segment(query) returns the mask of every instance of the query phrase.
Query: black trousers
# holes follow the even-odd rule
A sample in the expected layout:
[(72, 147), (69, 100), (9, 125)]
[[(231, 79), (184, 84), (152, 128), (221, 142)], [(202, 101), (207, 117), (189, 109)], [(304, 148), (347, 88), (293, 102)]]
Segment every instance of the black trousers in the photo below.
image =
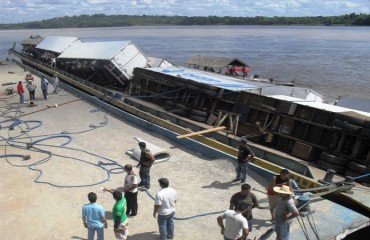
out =
[(29, 91), (30, 99), (31, 100), (35, 100), (35, 90), (33, 91)]
[(127, 204), (127, 210), (126, 212), (127, 216), (133, 215), (137, 215), (138, 207), (137, 198), (138, 192), (133, 193), (131, 192), (125, 192), (124, 197), (126, 198)]

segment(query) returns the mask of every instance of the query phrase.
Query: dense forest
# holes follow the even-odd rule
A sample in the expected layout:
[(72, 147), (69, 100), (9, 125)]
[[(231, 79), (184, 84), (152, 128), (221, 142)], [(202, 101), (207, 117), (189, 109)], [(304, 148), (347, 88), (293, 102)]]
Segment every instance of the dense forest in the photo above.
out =
[(170, 25), (324, 25), (328, 26), (333, 25), (360, 26), (370, 26), (370, 15), (366, 14), (360, 14), (352, 13), (347, 15), (337, 16), (293, 17), (265, 17), (261, 16), (253, 17), (238, 17), (218, 16), (198, 17), (176, 16), (154, 16), (144, 15), (140, 16), (126, 15), (107, 15), (101, 14), (91, 15), (85, 15), (68, 17), (68, 16), (39, 21), (28, 22), (12, 24), (0, 24), (0, 29), (35, 29), (58, 28), (74, 28), (97, 27), (141, 26)]

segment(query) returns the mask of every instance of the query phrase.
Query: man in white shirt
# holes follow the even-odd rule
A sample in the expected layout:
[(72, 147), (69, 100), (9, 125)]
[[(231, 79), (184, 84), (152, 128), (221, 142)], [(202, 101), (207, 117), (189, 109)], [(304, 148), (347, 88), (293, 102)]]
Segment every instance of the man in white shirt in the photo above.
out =
[(134, 172), (131, 164), (128, 164), (124, 166), (124, 171), (128, 173), (127, 174), (125, 178), (124, 187), (124, 197), (126, 198), (127, 204), (127, 209), (126, 213), (128, 217), (134, 217), (137, 215), (138, 207), (137, 199), (138, 191), (138, 178)]
[(55, 75), (54, 75), (52, 84), (53, 84), (54, 91), (52, 92), (54, 93), (58, 93), (59, 85), (59, 78)]
[(169, 187), (169, 180), (166, 178), (160, 178), (158, 181), (162, 189), (156, 194), (154, 206), (153, 216), (155, 219), (158, 213), (158, 217), (157, 219), (159, 228), (160, 240), (173, 239), (174, 235), (174, 221), (173, 221), (175, 213), (175, 206), (177, 198), (177, 194), (175, 190)]
[[(221, 233), (224, 237), (224, 240), (243, 240), (248, 236), (249, 232), (248, 226), (248, 222), (246, 218), (242, 215), (248, 210), (248, 205), (245, 203), (240, 203), (240, 204), (236, 206), (235, 210), (229, 210), (225, 211), (222, 215), (217, 218), (218, 225), (221, 227)], [(223, 222), (223, 221), (225, 218), (225, 226)]]

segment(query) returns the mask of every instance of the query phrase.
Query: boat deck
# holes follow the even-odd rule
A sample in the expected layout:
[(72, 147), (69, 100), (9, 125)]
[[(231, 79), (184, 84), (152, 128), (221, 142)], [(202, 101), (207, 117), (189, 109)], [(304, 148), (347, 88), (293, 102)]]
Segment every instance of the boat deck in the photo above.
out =
[[(152, 169), (152, 186), (148, 193), (155, 194), (159, 189), (156, 179), (166, 176), (170, 181), (170, 186), (178, 191), (178, 199), (176, 217), (181, 218), (222, 211), (228, 209), (230, 196), (240, 190), (240, 184), (230, 182), (234, 177), (234, 161), (224, 157), (211, 158), (188, 149), (176, 142), (171, 141), (156, 133), (148, 131), (115, 116), (99, 110), (99, 106), (93, 105), (76, 95), (62, 89), (58, 94), (50, 94), (47, 101), (42, 100), (39, 78), (35, 76), (37, 106), (20, 105), (18, 95), (9, 96), (1, 95), (2, 127), (0, 135), (3, 139), (13, 140), (14, 147), (2, 141), (2, 155), (18, 154), (31, 156), (28, 161), (17, 157), (0, 158), (1, 189), (0, 196), (2, 219), (0, 230), (3, 239), (86, 239), (87, 232), (81, 221), (81, 206), (87, 202), (87, 194), (92, 191), (98, 193), (98, 203), (103, 205), (107, 213), (109, 228), (105, 231), (106, 239), (114, 239), (111, 211), (114, 201), (110, 194), (102, 192), (102, 186), (121, 189), (124, 176), (117, 167), (130, 163), (136, 165), (135, 161), (124, 152), (136, 147), (138, 142), (133, 137), (139, 137), (168, 151), (171, 156), (169, 161), (155, 164)], [(359, 214), (326, 200), (311, 203), (314, 213), (313, 217), (321, 239), (326, 239), (351, 229), (355, 229), (368, 223), (369, 219)], [(216, 221), (217, 213), (185, 220), (176, 220), (175, 239), (221, 239), (220, 231)], [(144, 240), (153, 239), (159, 234), (156, 220), (152, 217), (153, 201), (146, 192), (140, 192), (139, 197), (139, 212), (137, 217), (130, 219), (130, 239)], [(248, 238), (252, 239), (257, 238), (271, 228), (270, 213), (265, 209), (254, 209), (254, 229)], [(25, 71), (9, 61), (0, 66), (0, 84), (13, 81), (17, 82), (25, 77)], [(265, 198), (266, 178), (250, 171), (248, 181), (259, 200)], [(28, 127), (22, 122), (11, 131), (7, 128), (8, 124), (3, 122), (15, 116), (23, 121), (34, 121), (29, 123), (28, 128), (39, 126), (26, 133), (22, 132)], [(295, 220), (292, 229), (292, 239), (305, 239), (298, 221)], [(44, 139), (27, 150), (27, 143), (47, 138), (57, 133), (58, 138)], [(97, 165), (99, 161), (116, 164), (102, 168)], [(61, 147), (68, 140), (65, 135), (71, 136), (71, 143)], [(314, 238), (313, 232), (309, 231), (310, 238)], [(28, 103), (28, 92), (24, 95)], [(2, 86), (1, 93), (8, 86)], [(52, 93), (52, 85), (48, 91)]]

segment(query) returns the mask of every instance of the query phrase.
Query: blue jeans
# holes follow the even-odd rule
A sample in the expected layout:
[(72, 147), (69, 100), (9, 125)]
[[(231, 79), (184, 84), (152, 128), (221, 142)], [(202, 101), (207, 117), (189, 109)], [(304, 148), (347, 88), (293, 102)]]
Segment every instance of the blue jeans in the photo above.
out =
[(174, 236), (174, 223), (173, 219), (174, 219), (175, 212), (172, 213), (168, 215), (158, 215), (157, 221), (158, 221), (160, 237), (161, 240), (172, 239)]
[(43, 93), (44, 100), (47, 100), (48, 96), (48, 92), (47, 89), (42, 89), (42, 93)]
[(252, 230), (253, 218), (252, 218), (248, 220), (247, 218), (248, 224), (248, 228), (250, 229), (248, 229), (250, 233)]
[(20, 98), (20, 103), (24, 103), (24, 94), (19, 94)]
[(97, 238), (98, 236), (97, 240), (104, 240), (104, 229), (103, 227), (101, 228), (88, 228), (88, 240), (94, 240), (95, 230), (97, 233)]
[(54, 91), (52, 92), (57, 93), (58, 93), (58, 84), (53, 84)]
[(149, 189), (150, 187), (150, 169), (151, 169), (150, 167), (142, 166), (140, 168), (139, 175), (141, 180), (139, 184), (139, 186), (143, 186)]
[(238, 161), (238, 165), (236, 170), (237, 172), (237, 179), (240, 179), (242, 181), (246, 181), (247, 175), (247, 171), (249, 166), (249, 162), (245, 163), (239, 163)]
[(287, 221), (280, 223), (276, 223), (275, 228), (276, 233), (277, 235), (277, 239), (280, 240), (289, 240), (290, 238), (290, 228), (291, 222), (288, 222)]

